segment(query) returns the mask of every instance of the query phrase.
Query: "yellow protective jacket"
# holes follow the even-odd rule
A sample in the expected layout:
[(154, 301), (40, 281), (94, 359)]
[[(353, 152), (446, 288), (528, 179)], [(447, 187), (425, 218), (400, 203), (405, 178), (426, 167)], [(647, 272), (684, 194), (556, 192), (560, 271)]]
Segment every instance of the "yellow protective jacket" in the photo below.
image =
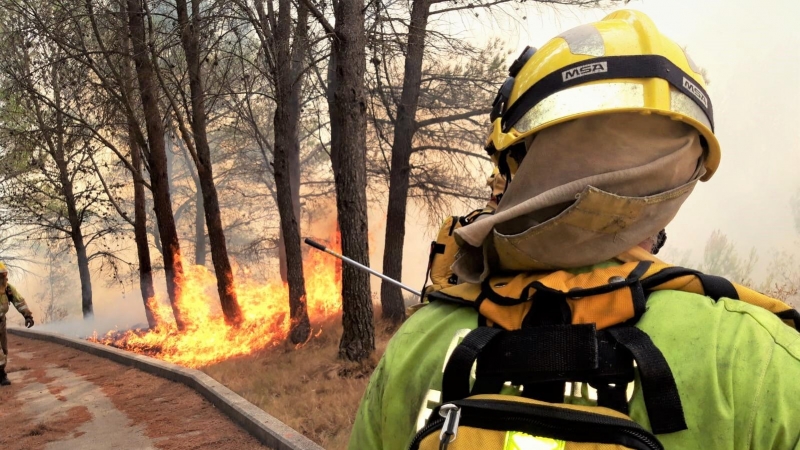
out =
[(0, 289), (0, 317), (4, 317), (9, 310), (9, 303), (13, 304), (17, 311), (25, 317), (31, 316), (32, 314), (24, 299), (12, 285), (8, 284), (5, 289)]

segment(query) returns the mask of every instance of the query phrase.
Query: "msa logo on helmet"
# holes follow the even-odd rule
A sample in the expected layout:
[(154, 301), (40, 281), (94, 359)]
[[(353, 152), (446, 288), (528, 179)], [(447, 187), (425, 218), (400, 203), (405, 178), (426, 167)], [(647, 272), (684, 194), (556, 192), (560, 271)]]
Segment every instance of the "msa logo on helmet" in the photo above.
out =
[(606, 60), (601, 62), (595, 62), (576, 67), (562, 72), (562, 77), (563, 83), (573, 79), (597, 73), (604, 73), (608, 71)]
[(706, 96), (700, 88), (685, 77), (683, 79), (683, 87), (691, 93), (706, 107), (708, 107), (708, 100)]

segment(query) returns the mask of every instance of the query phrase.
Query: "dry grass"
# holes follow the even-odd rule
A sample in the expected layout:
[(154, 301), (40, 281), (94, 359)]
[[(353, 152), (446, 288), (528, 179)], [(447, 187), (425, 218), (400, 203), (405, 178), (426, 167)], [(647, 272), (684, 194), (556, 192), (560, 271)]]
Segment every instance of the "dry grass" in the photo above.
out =
[(372, 358), (361, 363), (350, 363), (337, 359), (338, 345), (342, 330), (341, 317), (337, 316), (314, 326), (314, 334), (320, 333), (301, 348), (282, 346), (208, 366), (202, 370), (249, 401), (329, 450), (344, 449), (347, 444), (356, 411), (370, 375), (384, 351), (393, 330), (387, 324), (376, 319), (376, 351)]

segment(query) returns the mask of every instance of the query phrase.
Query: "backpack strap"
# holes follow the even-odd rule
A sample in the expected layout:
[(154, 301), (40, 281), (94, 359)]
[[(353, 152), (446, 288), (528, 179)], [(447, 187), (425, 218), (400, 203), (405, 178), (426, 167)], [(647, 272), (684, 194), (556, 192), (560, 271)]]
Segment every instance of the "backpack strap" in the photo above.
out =
[(478, 327), (469, 333), (455, 349), (448, 360), (442, 377), (442, 404), (470, 396), (470, 375), (472, 367), (478, 356), (494, 337), (502, 333), (503, 329), (488, 327)]
[(647, 334), (640, 329), (630, 326), (612, 328), (608, 330), (616, 340), (633, 354), (639, 370), (645, 404), (652, 429), (655, 434), (669, 433), (687, 429), (681, 401), (675, 381), (666, 359)]
[(430, 278), (432, 268), (435, 257), (439, 254), (443, 254), (445, 250), (445, 244), (438, 243), (437, 241), (431, 241), (428, 263), (427, 265), (425, 279), (421, 291), (420, 302), (423, 302), (425, 298), (425, 292), (428, 286), (428, 282)]
[(775, 314), (785, 322), (793, 322), (795, 329), (800, 330), (800, 312), (794, 309), (791, 309), (784, 311)]
[(643, 280), (643, 285), (646, 290), (653, 290), (658, 286), (674, 279), (686, 276), (693, 276), (697, 278), (703, 286), (703, 294), (717, 301), (724, 297), (739, 300), (740, 296), (734, 284), (728, 280), (719, 276), (705, 274), (696, 270), (673, 266), (661, 270), (657, 273)]
[[(598, 348), (595, 325), (552, 325), (510, 331), (489, 327), (479, 327), (469, 333), (452, 354), (445, 368), (443, 379), (442, 397), (445, 402), (460, 399), (480, 393), (497, 393), (506, 381), (525, 386), (536, 383), (563, 382), (579, 374), (587, 375), (599, 368)], [(470, 376), (473, 365), (477, 362), (476, 382), (470, 390)], [(562, 385), (557, 402), (563, 402), (564, 389)]]
[[(453, 352), (445, 367), (442, 382), (442, 402), (449, 402), (478, 394), (499, 392), (505, 382), (523, 386), (523, 397), (563, 404), (565, 381), (586, 381), (598, 389), (598, 404), (627, 413), (626, 387), (633, 378), (633, 360), (639, 369), (645, 403), (654, 433), (669, 433), (687, 429), (680, 399), (672, 373), (663, 355), (644, 332), (631, 326), (621, 326), (598, 332), (593, 324), (578, 325), (544, 325), (510, 331), (489, 327), (478, 327), (465, 337)], [(475, 382), (470, 390), (470, 374), (476, 361)]]
[(648, 294), (665, 288), (664, 285), (686, 276), (686, 281), (680, 280), (677, 286), (667, 287), (674, 289), (701, 294), (718, 301), (722, 298), (738, 300), (758, 306), (772, 312), (788, 325), (800, 331), (800, 313), (788, 304), (732, 282), (722, 277), (702, 273), (696, 270), (673, 266), (662, 269), (654, 274), (642, 279), (642, 285)]
[(733, 283), (722, 277), (704, 274), (698, 272), (696, 275), (702, 284), (705, 295), (717, 301), (724, 297), (739, 300), (739, 295)]

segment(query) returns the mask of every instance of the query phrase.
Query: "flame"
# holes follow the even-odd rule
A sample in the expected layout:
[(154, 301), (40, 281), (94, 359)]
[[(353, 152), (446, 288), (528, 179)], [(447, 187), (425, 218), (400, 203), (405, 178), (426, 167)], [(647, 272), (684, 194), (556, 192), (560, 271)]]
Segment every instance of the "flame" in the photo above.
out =
[[(186, 266), (180, 303), (186, 326), (185, 330), (179, 331), (173, 319), (172, 310), (168, 302), (154, 298), (149, 301), (158, 324), (155, 328), (145, 332), (134, 330), (122, 332), (112, 331), (103, 336), (94, 335), (90, 340), (100, 343), (151, 356), (187, 367), (197, 368), (233, 357), (243, 355), (274, 346), (284, 341), (289, 333), (289, 316), (288, 285), (279, 280), (265, 283), (254, 282), (248, 275), (250, 271), (242, 270), (245, 275), (236, 280), (236, 291), (243, 318), (239, 329), (226, 325), (216, 295), (216, 280), (213, 273), (203, 266)], [(312, 250), (304, 260), (304, 269), (308, 315), (313, 324), (341, 311), (341, 268), (336, 259), (322, 252)], [(338, 249), (339, 243), (337, 238), (330, 248)]]

